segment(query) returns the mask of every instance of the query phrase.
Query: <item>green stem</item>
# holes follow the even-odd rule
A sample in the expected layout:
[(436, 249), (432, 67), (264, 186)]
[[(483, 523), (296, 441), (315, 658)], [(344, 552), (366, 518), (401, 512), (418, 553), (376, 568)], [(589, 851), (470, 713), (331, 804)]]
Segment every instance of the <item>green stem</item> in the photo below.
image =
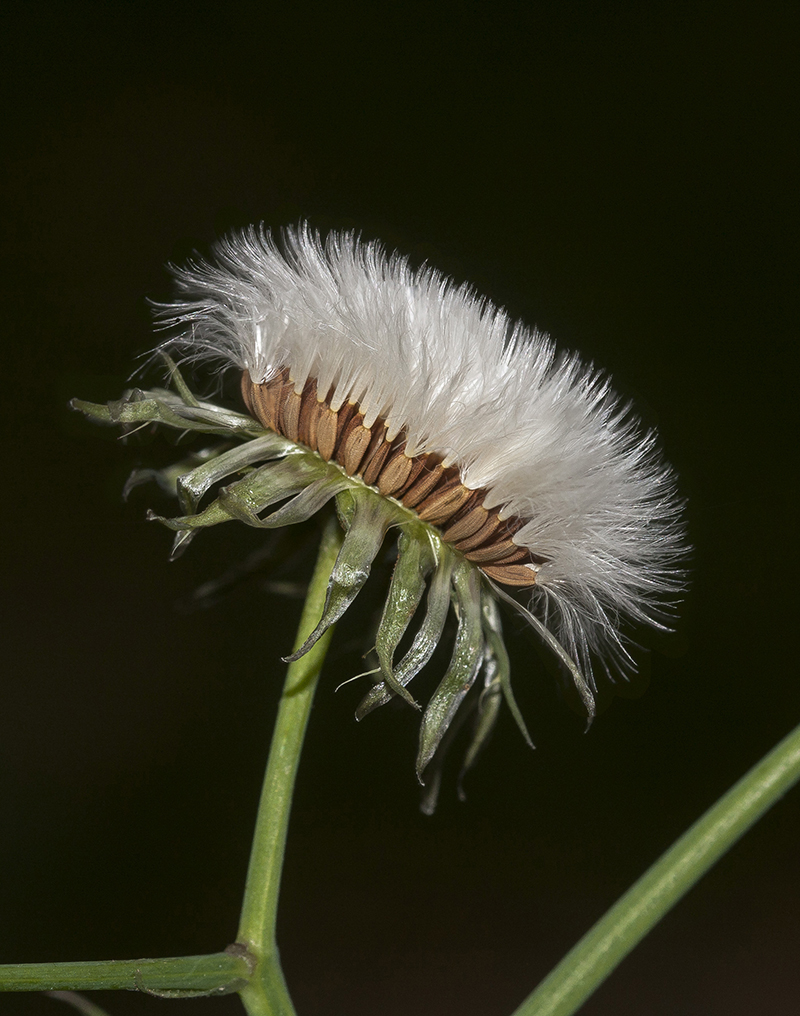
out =
[(665, 914), (758, 819), (773, 804), (800, 779), (800, 729), (799, 725), (695, 823), (634, 885), (565, 957), (515, 1012), (512, 1016), (570, 1016)]
[[(317, 682), (332, 633), (332, 626), (304, 656), (289, 666), (273, 734), (256, 823), (237, 940), (255, 960), (255, 970), (241, 997), (250, 1016), (294, 1016), (294, 1010), (279, 963), (275, 932), (280, 881), (294, 784), (308, 719)], [(324, 609), (329, 580), (342, 540), (341, 529), (332, 517), (324, 533), (314, 573), (311, 579), (294, 649), (298, 649), (315, 629)]]
[(240, 989), (251, 973), (245, 958), (235, 953), (224, 952), (207, 955), (150, 959), (47, 963), (25, 963), (0, 966), (0, 990), (12, 991), (130, 989), (156, 993), (169, 992), (224, 993)]

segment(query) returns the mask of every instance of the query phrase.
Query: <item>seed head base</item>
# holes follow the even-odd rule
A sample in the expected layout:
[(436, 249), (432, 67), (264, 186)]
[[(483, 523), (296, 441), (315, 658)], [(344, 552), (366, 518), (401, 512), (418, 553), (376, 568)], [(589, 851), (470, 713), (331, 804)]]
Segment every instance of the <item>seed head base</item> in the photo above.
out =
[[(130, 479), (128, 489), (150, 479), (177, 497), (183, 514), (169, 519), (149, 511), (148, 518), (176, 532), (171, 557), (178, 557), (201, 530), (234, 520), (259, 529), (274, 529), (308, 520), (332, 501), (346, 534), (332, 572), (322, 618), (303, 646), (286, 660), (302, 657), (347, 610), (364, 586), (391, 530), (398, 534), (393, 573), (374, 641), (379, 667), (355, 714), (359, 720), (397, 696), (421, 710), (407, 686), (434, 655), (452, 606), (456, 621), (453, 651), (446, 670), (423, 712), (415, 770), (421, 783), (425, 773), (423, 811), (432, 812), (435, 806), (448, 730), (470, 699), (475, 722), (459, 780), (473, 765), (494, 727), (500, 700), (504, 697), (527, 742), (533, 745), (511, 689), (508, 657), (503, 642), (494, 584), (479, 566), (444, 538), (443, 532), (417, 512), (453, 480), (440, 463), (431, 464), (424, 455), (411, 459), (413, 478), (395, 491), (403, 494), (432, 472), (437, 478), (411, 508), (393, 494), (385, 495), (358, 475), (350, 476), (336, 456), (346, 452), (348, 423), (338, 424), (329, 461), (313, 448), (302, 399), (295, 431), (292, 427), (293, 410), (284, 411), (288, 384), (252, 386), (248, 407), (277, 405), (276, 416), (256, 419), (195, 398), (173, 363), (167, 359), (176, 393), (162, 389), (127, 391), (121, 400), (102, 405), (73, 400), (72, 406), (97, 421), (135, 430), (150, 423), (222, 437), (226, 442), (202, 449), (164, 470), (138, 470)], [(444, 523), (452, 528), (465, 516), (456, 510)], [(401, 656), (399, 647), (408, 631), (410, 643)], [(366, 471), (366, 453), (357, 467)], [(276, 424), (296, 437), (277, 432)], [(505, 520), (500, 520), (493, 531), (500, 532)], [(349, 412), (351, 422), (360, 414)]]
[(496, 582), (517, 587), (534, 586), (538, 569), (546, 560), (514, 542), (514, 536), (527, 522), (519, 517), (504, 517), (498, 507), (486, 509), (483, 504), (487, 490), (466, 488), (456, 467), (444, 465), (441, 457), (430, 453), (416, 456), (407, 456), (405, 436), (401, 433), (390, 439), (385, 421), (379, 416), (369, 428), (364, 425), (364, 415), (356, 403), (346, 401), (337, 412), (331, 407), (330, 392), (320, 394), (315, 378), (308, 379), (299, 393), (286, 367), (265, 382), (253, 382), (248, 371), (242, 372), (241, 391), (247, 408), (266, 428), (318, 453), (324, 460), (337, 463), (349, 476), (358, 478), (385, 497), (391, 497), (441, 532), (442, 538)]

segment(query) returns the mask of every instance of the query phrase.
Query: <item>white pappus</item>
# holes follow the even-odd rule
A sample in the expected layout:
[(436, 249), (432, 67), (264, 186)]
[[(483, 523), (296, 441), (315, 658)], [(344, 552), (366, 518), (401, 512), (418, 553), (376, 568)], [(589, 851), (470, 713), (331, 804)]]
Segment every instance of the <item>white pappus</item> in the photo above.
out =
[[(161, 323), (175, 335), (164, 347), (178, 350), (183, 361), (210, 361), (248, 373), (253, 386), (281, 383), (299, 397), (315, 382), (313, 397), (333, 413), (355, 405), (362, 428), (372, 433), (383, 424), (383, 441), (399, 443), (406, 458), (424, 457), (456, 475), (464, 490), (481, 492), (482, 506), (514, 524), (503, 533), (529, 556), (514, 551), (482, 569), (493, 581), (525, 588), (531, 613), (544, 624), (591, 681), (591, 657), (631, 667), (620, 628), (626, 619), (658, 626), (682, 582), (681, 561), (686, 556), (681, 500), (676, 494), (674, 473), (661, 457), (655, 438), (612, 390), (605, 375), (573, 354), (558, 352), (549, 337), (515, 322), (501, 309), (427, 266), (414, 271), (405, 259), (351, 233), (331, 233), (325, 241), (304, 225), (284, 231), (281, 243), (265, 229), (253, 226), (219, 241), (212, 261), (199, 260), (174, 270), (182, 298), (157, 310)], [(283, 432), (280, 412), (261, 421)]]

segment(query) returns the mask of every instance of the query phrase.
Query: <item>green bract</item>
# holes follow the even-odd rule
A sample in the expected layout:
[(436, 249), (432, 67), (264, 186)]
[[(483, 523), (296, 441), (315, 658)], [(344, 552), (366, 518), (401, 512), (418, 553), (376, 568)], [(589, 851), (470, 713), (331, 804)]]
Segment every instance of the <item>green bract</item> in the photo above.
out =
[[(478, 684), (477, 719), (461, 772), (470, 768), (494, 726), (502, 693), (527, 741), (531, 741), (511, 692), (509, 660), (504, 646), (495, 587), (477, 567), (444, 541), (438, 531), (390, 496), (386, 497), (313, 451), (268, 430), (251, 417), (194, 397), (173, 362), (169, 364), (175, 389), (129, 390), (121, 400), (102, 405), (73, 400), (72, 407), (102, 423), (125, 426), (151, 423), (226, 439), (165, 469), (134, 471), (126, 489), (151, 479), (178, 498), (181, 514), (171, 519), (149, 512), (147, 516), (176, 532), (171, 557), (177, 557), (201, 529), (235, 520), (257, 529), (273, 529), (306, 521), (333, 500), (345, 537), (330, 578), (324, 610), (315, 630), (287, 662), (303, 656), (330, 626), (340, 619), (361, 590), (390, 530), (397, 530), (397, 556), (374, 643), (379, 665), (372, 676), (374, 683), (355, 713), (359, 720), (397, 695), (419, 710), (407, 686), (430, 659), (441, 637), (451, 604), (458, 626), (449, 666), (423, 713), (416, 766), (420, 782), (466, 694)], [(423, 810), (434, 810), (439, 778), (435, 768), (423, 801)], [(418, 613), (422, 615), (407, 651), (396, 660), (398, 646)], [(206, 494), (213, 498), (201, 508)]]

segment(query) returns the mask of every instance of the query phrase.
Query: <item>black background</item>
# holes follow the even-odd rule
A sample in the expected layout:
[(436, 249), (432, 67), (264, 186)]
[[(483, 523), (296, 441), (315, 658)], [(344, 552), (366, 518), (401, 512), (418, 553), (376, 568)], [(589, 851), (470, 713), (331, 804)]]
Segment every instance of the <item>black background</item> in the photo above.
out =
[[(291, 831), (280, 923), (283, 958), (299, 1014), (508, 1014), (603, 911), (708, 806), (799, 720), (794, 627), (796, 470), (788, 413), (795, 400), (797, 183), (792, 163), (797, 10), (790, 5), (391, 5), (138, 5), (6, 4), (2, 62), (5, 126), (2, 298), (2, 494), (6, 591), (0, 781), (0, 960), (10, 962), (189, 954), (223, 948), (234, 936), (256, 800), (282, 673), (300, 604), (247, 586), (208, 612), (180, 609), (194, 588), (257, 545), (257, 534), (230, 526), (203, 535), (179, 563), (167, 564), (169, 534), (143, 522), (146, 507), (170, 508), (147, 488), (123, 504), (118, 493), (130, 468), (175, 456), (159, 439), (125, 444), (66, 410), (70, 395), (102, 401), (119, 396), (136, 356), (152, 344), (146, 298), (170, 295), (165, 263), (207, 248), (226, 229), (256, 221), (357, 229), (455, 276), (609, 369), (649, 422), (657, 424), (689, 501), (694, 581), (674, 637), (652, 641), (641, 679), (605, 709), (587, 736), (528, 642), (510, 635), (515, 684), (539, 750), (528, 751), (506, 713), (459, 805), (450, 770), (436, 817), (420, 816), (413, 770), (416, 722), (406, 709), (387, 709), (358, 725), (351, 719), (360, 688), (335, 686), (361, 668), (363, 614), (342, 624), (312, 718)], [(783, 800), (659, 926), (584, 1007), (587, 1015), (795, 1013), (800, 1003), (797, 855), (800, 832), (797, 792)], [(114, 1014), (147, 1014), (175, 1005), (197, 1013), (238, 1013), (236, 998), (172, 1003), (126, 993), (97, 997)], [(1, 1014), (51, 1014), (56, 1003), (37, 995), (0, 998)]]

